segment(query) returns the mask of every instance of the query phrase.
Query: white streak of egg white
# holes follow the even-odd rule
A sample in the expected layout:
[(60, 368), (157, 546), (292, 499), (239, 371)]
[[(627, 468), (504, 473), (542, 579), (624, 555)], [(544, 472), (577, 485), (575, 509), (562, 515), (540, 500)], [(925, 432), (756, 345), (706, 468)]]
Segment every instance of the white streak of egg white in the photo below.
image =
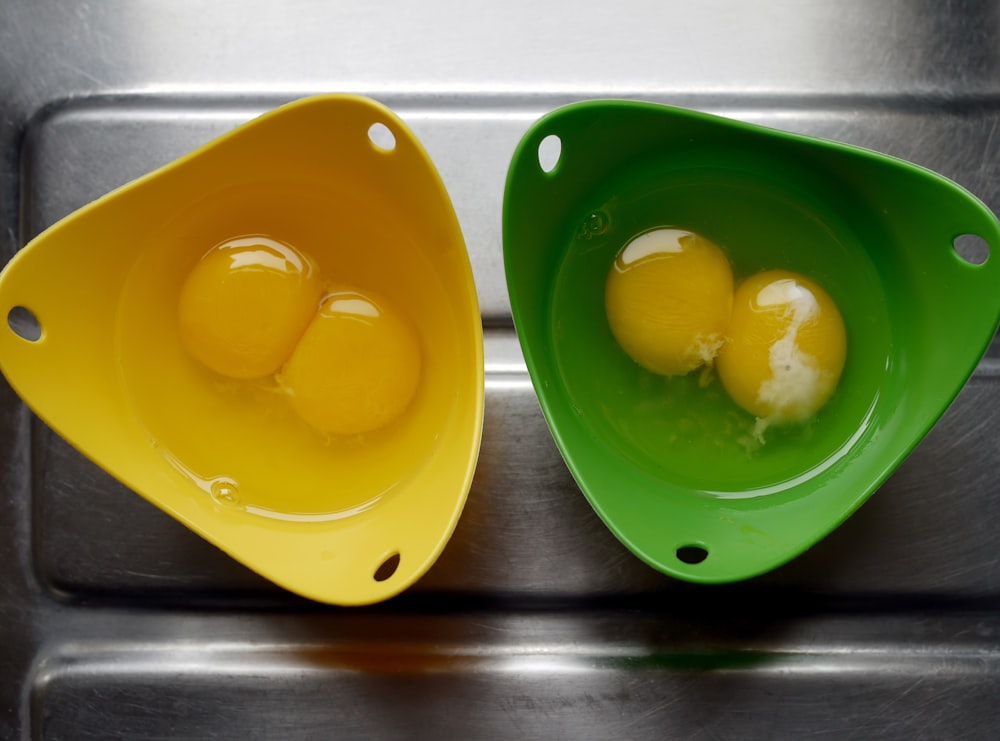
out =
[(717, 333), (711, 333), (707, 335), (702, 333), (698, 333), (695, 338), (694, 343), (688, 350), (689, 355), (701, 361), (700, 364), (711, 365), (714, 361), (725, 341), (724, 337)]
[(762, 442), (764, 431), (772, 421), (798, 421), (803, 414), (792, 410), (806, 410), (806, 414), (811, 413), (815, 397), (829, 384), (829, 373), (817, 367), (814, 358), (800, 349), (797, 339), (800, 328), (819, 313), (819, 305), (814, 295), (810, 291), (793, 280), (788, 279), (771, 283), (758, 293), (757, 302), (759, 306), (784, 306), (786, 314), (791, 319), (784, 335), (771, 346), (769, 354), (769, 366), (772, 376), (762, 383), (758, 393), (758, 403), (768, 405), (775, 409), (775, 413), (766, 419), (759, 420), (754, 431), (755, 437)]
[(719, 352), (726, 341), (725, 337), (717, 333), (711, 333), (707, 335), (700, 333), (695, 338), (695, 342), (688, 350), (688, 356), (697, 359), (698, 363), (695, 367), (702, 366), (702, 371), (699, 378), (699, 386), (703, 388), (711, 383), (713, 376), (714, 362)]
[(695, 337), (694, 342), (687, 350), (687, 357), (695, 362), (691, 369), (701, 367), (702, 371), (699, 378), (699, 387), (705, 387), (711, 382), (713, 375), (714, 362), (727, 338), (717, 333), (704, 334), (699, 332)]

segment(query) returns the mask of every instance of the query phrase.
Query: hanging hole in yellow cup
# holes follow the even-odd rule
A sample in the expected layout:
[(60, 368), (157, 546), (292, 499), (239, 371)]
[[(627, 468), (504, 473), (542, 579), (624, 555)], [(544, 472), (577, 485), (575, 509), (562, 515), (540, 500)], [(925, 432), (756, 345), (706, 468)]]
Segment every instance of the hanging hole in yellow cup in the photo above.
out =
[(401, 558), (399, 553), (395, 552), (386, 558), (379, 566), (374, 573), (373, 577), (376, 582), (384, 582), (393, 576), (398, 568)]
[(23, 306), (14, 306), (8, 313), (7, 319), (9, 328), (19, 337), (30, 342), (37, 342), (41, 337), (42, 331), (41, 326), (35, 314), (29, 309)]
[(394, 150), (396, 145), (396, 139), (390, 128), (381, 122), (376, 122), (369, 127), (368, 132), (368, 137), (375, 148), (384, 152), (390, 152)]

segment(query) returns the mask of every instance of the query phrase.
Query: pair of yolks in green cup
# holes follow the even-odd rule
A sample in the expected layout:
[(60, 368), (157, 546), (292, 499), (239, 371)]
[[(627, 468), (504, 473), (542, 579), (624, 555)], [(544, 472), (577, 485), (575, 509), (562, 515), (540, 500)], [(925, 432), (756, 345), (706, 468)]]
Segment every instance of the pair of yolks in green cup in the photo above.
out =
[(610, 329), (622, 349), (643, 368), (665, 377), (683, 375), (699, 368), (714, 367), (723, 386), (734, 402), (758, 419), (756, 433), (761, 443), (764, 429), (770, 424), (801, 422), (813, 416), (834, 394), (846, 360), (846, 331), (840, 311), (826, 291), (813, 280), (790, 271), (767, 270), (735, 284), (732, 268), (723, 250), (706, 238), (684, 229), (662, 228), (641, 234), (622, 248), (609, 272), (605, 289), (605, 307)]

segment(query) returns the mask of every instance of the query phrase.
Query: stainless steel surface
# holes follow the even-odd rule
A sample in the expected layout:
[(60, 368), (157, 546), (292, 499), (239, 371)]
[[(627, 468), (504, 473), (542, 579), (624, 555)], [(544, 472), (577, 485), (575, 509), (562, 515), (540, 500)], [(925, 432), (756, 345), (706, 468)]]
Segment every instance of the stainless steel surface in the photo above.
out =
[(718, 589), (676, 583), (641, 564), (609, 534), (580, 495), (548, 435), (512, 333), (500, 251), (500, 203), (507, 161), (519, 136), (538, 115), (562, 103), (589, 97), (630, 96), (679, 104), (867, 146), (911, 159), (953, 177), (1000, 211), (1000, 3), (956, 2), (590, 2), (295, 3), (225, 0), (209, 3), (109, 0), (98, 3), (9, 0), (0, 8), (0, 235), (4, 258), (69, 211), (281, 102), (312, 92), (355, 90), (395, 107), (424, 141), (452, 193), (473, 259), (486, 324), (487, 404), (482, 456), (466, 511), (443, 557), (415, 588), (385, 605), (356, 611), (324, 607), (290, 596), (248, 571), (103, 474), (26, 412), (5, 383), (0, 388), (0, 738), (802, 738), (992, 738), (1000, 720), (1000, 343), (996, 342), (952, 409), (886, 485), (848, 522), (807, 554), (766, 577)]

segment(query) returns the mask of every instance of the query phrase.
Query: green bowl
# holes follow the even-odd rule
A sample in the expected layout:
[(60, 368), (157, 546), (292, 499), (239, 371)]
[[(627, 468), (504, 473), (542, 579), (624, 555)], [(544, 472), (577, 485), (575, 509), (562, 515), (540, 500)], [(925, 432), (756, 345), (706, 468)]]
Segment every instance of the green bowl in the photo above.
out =
[[(667, 574), (695, 582), (727, 582), (755, 576), (783, 564), (824, 537), (866, 500), (932, 427), (971, 375), (1000, 323), (1000, 223), (987, 207), (958, 185), (923, 168), (870, 151), (662, 105), (627, 101), (592, 101), (562, 107), (538, 121), (521, 140), (508, 172), (503, 213), (504, 261), (514, 321), (531, 377), (550, 430), (579, 486), (605, 523), (638, 557)], [(732, 402), (717, 381), (700, 388), (698, 373), (667, 379), (643, 370), (622, 351), (611, 334), (604, 310), (604, 281), (618, 251), (635, 236), (662, 225), (690, 229), (724, 247), (738, 280), (764, 269), (787, 269), (809, 276), (825, 287), (842, 311), (848, 338), (847, 360), (836, 394), (808, 423), (769, 429), (766, 444), (755, 451), (747, 442), (755, 419)], [(969, 261), (955, 249), (960, 237), (978, 242), (988, 257)]]

